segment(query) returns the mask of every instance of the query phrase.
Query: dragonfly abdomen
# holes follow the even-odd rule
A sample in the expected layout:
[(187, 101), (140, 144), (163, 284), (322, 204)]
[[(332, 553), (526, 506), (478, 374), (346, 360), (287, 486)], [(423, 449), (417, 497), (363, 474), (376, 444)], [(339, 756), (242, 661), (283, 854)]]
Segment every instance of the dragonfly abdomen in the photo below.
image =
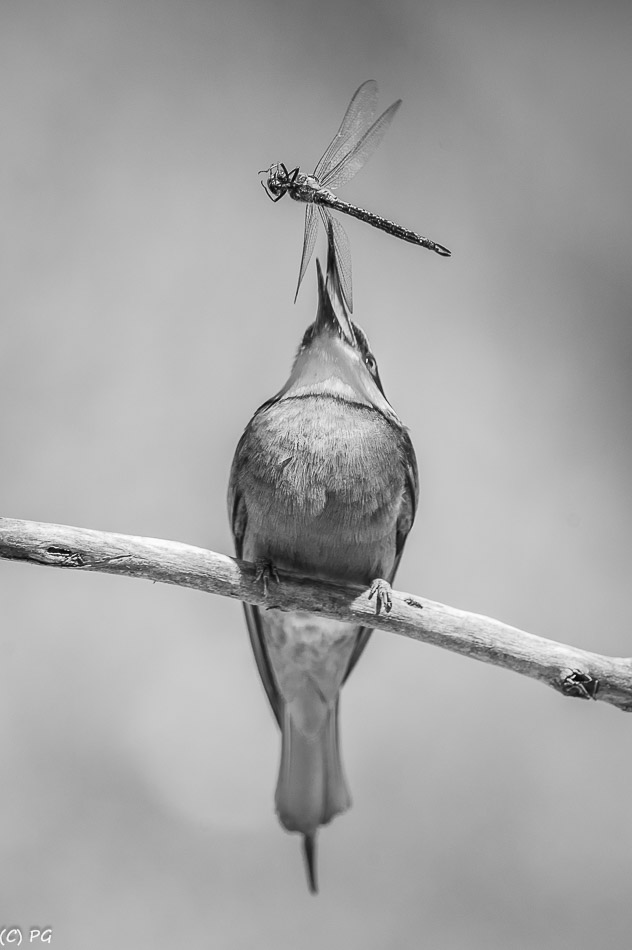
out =
[(451, 256), (451, 252), (443, 246), (411, 230), (405, 228), (379, 215), (340, 199), (325, 188), (314, 192), (311, 200), (318, 203), (361, 220), (376, 228), (408, 242), (421, 246), (434, 251), (441, 256)]

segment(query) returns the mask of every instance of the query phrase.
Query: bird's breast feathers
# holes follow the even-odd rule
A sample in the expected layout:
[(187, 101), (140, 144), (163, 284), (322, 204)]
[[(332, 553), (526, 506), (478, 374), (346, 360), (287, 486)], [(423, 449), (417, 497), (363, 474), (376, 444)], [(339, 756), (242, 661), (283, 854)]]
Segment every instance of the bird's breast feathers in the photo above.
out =
[(405, 489), (406, 478), (401, 433), (376, 410), (322, 395), (279, 400), (255, 415), (240, 444), (235, 474), (240, 494), (246, 506), (248, 526), (244, 557), (268, 557), (277, 564), (301, 569), (370, 580), (376, 576), (387, 576), (377, 568), (391, 568), (395, 555), (395, 528)]

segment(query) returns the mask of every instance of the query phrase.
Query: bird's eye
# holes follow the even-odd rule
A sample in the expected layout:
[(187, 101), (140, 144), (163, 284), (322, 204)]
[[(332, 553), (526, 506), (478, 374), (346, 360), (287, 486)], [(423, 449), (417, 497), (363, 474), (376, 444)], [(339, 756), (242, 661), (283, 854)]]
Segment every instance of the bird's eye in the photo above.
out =
[(377, 372), (377, 364), (375, 358), (369, 353), (365, 358), (365, 364), (369, 370), (369, 372), (373, 375)]

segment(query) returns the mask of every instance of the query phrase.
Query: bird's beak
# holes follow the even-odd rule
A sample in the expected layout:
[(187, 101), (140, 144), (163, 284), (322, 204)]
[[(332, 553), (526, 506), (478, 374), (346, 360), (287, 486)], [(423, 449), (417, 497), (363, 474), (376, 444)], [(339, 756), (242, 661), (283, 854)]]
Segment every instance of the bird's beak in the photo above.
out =
[(335, 252), (333, 247), (332, 230), (330, 225), (326, 280), (317, 260), (318, 286), (318, 307), (315, 322), (307, 329), (287, 383), (269, 403), (306, 396), (327, 396), (376, 409), (389, 419), (401, 424), (385, 396), (375, 367), (370, 371), (367, 360), (370, 356), (367, 340), (362, 330), (350, 320), (341, 292)]
[(355, 347), (357, 343), (352, 323), (345, 305), (341, 289), (333, 237), (333, 229), (330, 222), (328, 229), (328, 242), (327, 271), (326, 282), (323, 276), (319, 261), (317, 259), (318, 289), (318, 307), (315, 325), (316, 332), (335, 329), (350, 345)]

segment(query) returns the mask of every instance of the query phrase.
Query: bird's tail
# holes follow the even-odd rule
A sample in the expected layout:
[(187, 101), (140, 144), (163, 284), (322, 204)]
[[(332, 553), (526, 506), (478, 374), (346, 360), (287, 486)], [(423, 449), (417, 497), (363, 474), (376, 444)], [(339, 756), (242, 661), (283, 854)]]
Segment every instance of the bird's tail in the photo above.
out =
[(286, 704), (283, 711), (281, 763), (275, 798), (277, 813), (282, 824), (287, 830), (301, 832), (304, 837), (304, 852), (310, 889), (313, 893), (317, 892), (315, 836), (319, 826), (327, 823), (336, 815), (348, 809), (351, 801), (341, 763), (338, 735), (338, 702), (326, 709), (324, 719), (316, 731), (306, 730), (295, 721), (304, 717), (292, 715), (292, 703)]

